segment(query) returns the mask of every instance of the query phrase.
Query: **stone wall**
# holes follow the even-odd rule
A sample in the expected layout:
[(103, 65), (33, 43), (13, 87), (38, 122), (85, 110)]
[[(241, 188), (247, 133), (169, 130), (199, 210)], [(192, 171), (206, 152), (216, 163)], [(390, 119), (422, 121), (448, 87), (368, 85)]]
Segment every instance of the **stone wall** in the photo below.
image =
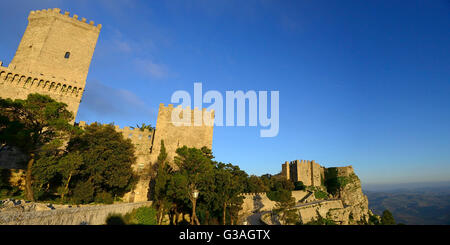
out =
[(318, 164), (313, 160), (312, 161), (306, 160), (294, 160), (296, 161), (286, 162), (282, 165), (282, 174), (285, 178), (294, 181), (292, 182), (302, 181), (304, 185), (309, 186), (320, 186), (323, 184), (324, 174), (324, 168)]
[(106, 218), (112, 214), (119, 214), (123, 215), (137, 208), (145, 206), (150, 206), (152, 202), (141, 202), (137, 203), (126, 203), (106, 205), (90, 205), (79, 207), (66, 208), (60, 209), (41, 211), (18, 212), (12, 211), (4, 212), (0, 212), (0, 224), (3, 225), (78, 225), (82, 224), (97, 225), (105, 224)]
[[(157, 157), (160, 150), (161, 140), (164, 140), (165, 147), (168, 154), (168, 160), (172, 162), (176, 153), (176, 149), (185, 145), (191, 147), (201, 148), (205, 146), (212, 150), (213, 130), (213, 125), (206, 125), (203, 120), (200, 120), (200, 125), (196, 125), (194, 119), (194, 115), (203, 115), (213, 119), (214, 115), (214, 111), (206, 111), (206, 109), (200, 110), (196, 108), (192, 110), (189, 108), (181, 108), (181, 106), (174, 108), (172, 104), (170, 104), (166, 107), (161, 102), (159, 109), (156, 126), (155, 138), (153, 143), (153, 151)], [(191, 118), (186, 121), (191, 125), (176, 125), (172, 120), (172, 114), (177, 109), (182, 116), (184, 112)]]
[(326, 218), (329, 211), (335, 209), (342, 209), (344, 208), (343, 204), (341, 200), (333, 200), (329, 201), (325, 201), (309, 204), (296, 208), (298, 210), (302, 223), (304, 224), (313, 220), (317, 219), (319, 215), (324, 218)]
[[(242, 208), (240, 212), (242, 214), (250, 213), (252, 212), (256, 212), (271, 211), (275, 206), (276, 202), (275, 202), (271, 200), (267, 197), (266, 193), (246, 193), (241, 195), (245, 196), (244, 197)], [(307, 191), (296, 190), (291, 192), (296, 202), (302, 200), (305, 196), (309, 195)]]
[(13, 100), (16, 99), (26, 99), (28, 95), (32, 93), (38, 93), (50, 96), (57, 101), (67, 104), (67, 109), (73, 113), (76, 116), (84, 89), (84, 83), (78, 83), (70, 81), (59, 80), (51, 76), (45, 75), (27, 74), (27, 73), (1, 66), (1, 61), (0, 64), (0, 97), (4, 99), (9, 98)]

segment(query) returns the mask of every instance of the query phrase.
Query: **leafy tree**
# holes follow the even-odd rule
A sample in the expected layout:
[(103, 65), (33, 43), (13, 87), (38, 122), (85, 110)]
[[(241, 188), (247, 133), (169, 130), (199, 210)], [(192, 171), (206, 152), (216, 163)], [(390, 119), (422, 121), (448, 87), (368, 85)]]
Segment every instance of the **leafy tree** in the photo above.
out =
[(28, 156), (27, 170), (26, 175), (26, 198), (33, 201), (35, 200), (32, 188), (32, 170), (37, 156), (40, 152), (43, 146), (55, 140), (66, 139), (73, 128), (69, 123), (73, 118), (72, 113), (67, 110), (67, 105), (56, 101), (46, 95), (34, 94), (29, 94), (26, 100), (17, 99), (13, 101), (10, 99), (0, 99), (0, 144), (3, 150), (7, 146), (17, 147)]
[(164, 216), (171, 206), (171, 203), (167, 196), (167, 190), (169, 181), (171, 169), (167, 161), (167, 157), (168, 155), (165, 148), (163, 139), (161, 141), (161, 146), (159, 155), (157, 161), (157, 172), (154, 181), (153, 187), (151, 191), (152, 193), (153, 205), (157, 210), (157, 223), (160, 225)]
[(394, 218), (392, 214), (389, 210), (384, 210), (381, 217), (381, 224), (384, 225), (395, 225), (396, 223)]
[[(124, 139), (121, 133), (116, 131), (112, 125), (104, 125), (93, 123), (85, 128), (84, 133), (78, 135), (70, 140), (68, 147), (68, 152), (77, 152), (81, 155), (83, 164), (82, 166), (74, 165), (71, 168), (77, 172), (76, 178), (71, 177), (76, 186), (81, 182), (90, 182), (94, 187), (94, 191), (93, 196), (104, 191), (110, 193), (113, 197), (121, 196), (132, 189), (137, 180), (131, 166), (135, 163), (134, 147), (129, 139)], [(70, 176), (70, 170), (66, 175)], [(82, 199), (85, 201), (88, 199)]]
[(251, 175), (247, 180), (246, 188), (245, 192), (254, 193), (264, 192), (268, 190), (267, 186), (265, 186), (263, 181), (258, 177), (254, 175)]
[(240, 168), (231, 164), (217, 163), (216, 167), (214, 172), (215, 184), (217, 199), (221, 205), (223, 213), (222, 218), (222, 224), (225, 225), (226, 223), (226, 211), (228, 206), (239, 206), (239, 204), (242, 204), (242, 197), (239, 196), (244, 190), (243, 186), (243, 182), (241, 178), (239, 178), (240, 172), (239, 174)]
[(80, 173), (81, 169), (81, 167), (83, 164), (83, 156), (78, 152), (70, 152), (59, 160), (56, 166), (56, 168), (57, 172), (61, 175), (63, 187), (60, 193), (61, 201), (62, 203), (64, 199), (64, 196), (68, 193), (69, 189), (70, 182), (72, 178)]
[(114, 200), (113, 196), (109, 193), (105, 191), (101, 192), (100, 192), (95, 195), (95, 199), (94, 199), (96, 203), (102, 203), (109, 204), (113, 204)]
[(92, 202), (94, 199), (95, 191), (95, 187), (91, 179), (88, 179), (90, 180), (77, 182), (77, 183), (74, 189), (72, 199), (76, 204), (88, 203)]
[(191, 224), (200, 224), (196, 214), (196, 202), (197, 200), (194, 195), (194, 191), (199, 190), (200, 178), (212, 170), (213, 166), (211, 161), (212, 157), (211, 151), (206, 148), (199, 149), (195, 148), (189, 148), (186, 146), (181, 147), (176, 150), (177, 155), (174, 160), (177, 165), (179, 169), (178, 171), (180, 175), (184, 176), (184, 182), (181, 188), (182, 190), (186, 191), (190, 201), (191, 201), (192, 207)]
[[(190, 198), (188, 184), (187, 176), (178, 171), (171, 174), (171, 175), (168, 181), (167, 190), (167, 197), (172, 204), (171, 208), (177, 218), (179, 214), (190, 212), (191, 208)], [(176, 223), (176, 218), (175, 221)]]

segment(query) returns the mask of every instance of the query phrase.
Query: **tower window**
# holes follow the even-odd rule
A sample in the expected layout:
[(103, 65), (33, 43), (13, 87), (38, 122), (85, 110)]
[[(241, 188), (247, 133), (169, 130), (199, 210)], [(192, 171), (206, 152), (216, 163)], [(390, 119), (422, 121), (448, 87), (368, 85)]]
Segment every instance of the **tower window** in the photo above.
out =
[(66, 52), (64, 58), (68, 59), (70, 56), (70, 52)]

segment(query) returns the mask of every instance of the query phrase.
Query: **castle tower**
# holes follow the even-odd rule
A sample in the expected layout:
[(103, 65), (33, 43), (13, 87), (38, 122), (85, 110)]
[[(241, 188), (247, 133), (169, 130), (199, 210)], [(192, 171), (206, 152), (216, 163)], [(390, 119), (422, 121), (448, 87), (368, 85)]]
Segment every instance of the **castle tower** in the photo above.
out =
[(23, 99), (30, 93), (47, 94), (56, 100), (68, 104), (68, 108), (76, 116), (84, 89), (89, 68), (101, 27), (100, 23), (96, 27), (93, 21), (87, 22), (85, 17), (79, 20), (77, 15), (69, 16), (69, 12), (61, 14), (59, 9), (54, 9), (31, 11), (28, 17), (28, 24), (14, 57), (8, 67), (0, 67), (0, 98)]
[[(202, 116), (202, 115), (214, 121), (214, 111), (206, 111), (206, 108), (200, 109), (196, 108), (192, 109), (188, 108), (182, 108), (179, 106), (174, 108), (171, 103), (167, 107), (161, 102), (159, 109), (156, 125), (156, 131), (152, 150), (156, 156), (159, 155), (161, 140), (164, 140), (165, 147), (167, 152), (169, 161), (173, 161), (176, 149), (185, 145), (191, 147), (201, 148), (205, 146), (212, 150), (213, 130), (213, 125), (206, 125), (202, 119), (200, 121), (200, 125), (195, 125), (194, 118), (196, 114)], [(181, 114), (185, 112), (189, 115), (190, 119), (188, 118), (189, 126), (175, 126), (172, 120), (172, 113), (175, 109), (179, 110)]]

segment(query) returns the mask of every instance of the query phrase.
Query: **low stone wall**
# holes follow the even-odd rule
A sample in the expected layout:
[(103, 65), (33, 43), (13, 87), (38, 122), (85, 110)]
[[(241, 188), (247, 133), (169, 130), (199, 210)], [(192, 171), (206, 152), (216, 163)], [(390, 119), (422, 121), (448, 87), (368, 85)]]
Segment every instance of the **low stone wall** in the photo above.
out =
[(106, 205), (90, 205), (78, 207), (40, 211), (21, 212), (9, 211), (0, 213), (0, 224), (3, 225), (78, 225), (82, 224), (97, 225), (105, 224), (106, 218), (111, 214), (119, 214), (123, 215), (137, 208), (145, 206), (150, 206), (152, 202), (140, 202), (138, 203), (126, 203)]
[(318, 218), (318, 215), (326, 219), (328, 211), (334, 209), (343, 209), (344, 207), (341, 200), (331, 200), (329, 201), (322, 201), (317, 203), (309, 204), (300, 207), (296, 207), (296, 209), (298, 209), (300, 216), (301, 220), (304, 224)]
[[(250, 213), (254, 211), (260, 211), (258, 212), (267, 211), (271, 211), (275, 206), (276, 202), (275, 202), (271, 200), (267, 197), (266, 193), (257, 193), (255, 194), (245, 194), (243, 195), (244, 197), (242, 209), (240, 212), (241, 214)], [(295, 198), (296, 202), (297, 202), (303, 199), (308, 193), (307, 191), (295, 190), (297, 191), (292, 191), (292, 196)]]

